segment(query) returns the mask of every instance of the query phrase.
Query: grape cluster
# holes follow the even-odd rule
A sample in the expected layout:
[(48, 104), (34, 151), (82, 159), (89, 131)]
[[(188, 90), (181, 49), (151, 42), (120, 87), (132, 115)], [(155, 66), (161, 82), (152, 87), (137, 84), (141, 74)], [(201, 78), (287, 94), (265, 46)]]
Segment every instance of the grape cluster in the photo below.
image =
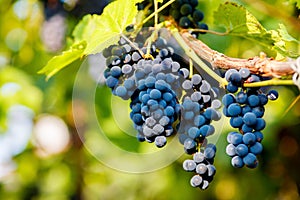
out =
[[(165, 15), (166, 16), (172, 16), (175, 21), (179, 24), (179, 26), (186, 29), (191, 28), (208, 30), (208, 27), (206, 23), (200, 22), (203, 20), (204, 16), (203, 12), (195, 7), (199, 6), (198, 5), (198, 0), (177, 0), (169, 6), (160, 13), (160, 17), (163, 21)], [(146, 0), (141, 3), (137, 3), (138, 9), (139, 10), (147, 10), (148, 14), (154, 12), (153, 0)], [(149, 26), (153, 26), (153, 22), (154, 21), (150, 22)], [(162, 6), (165, 2), (159, 4), (159, 6)], [(201, 32), (199, 33), (203, 33), (205, 32)]]
[(237, 168), (241, 168), (245, 165), (250, 168), (254, 168), (257, 167), (258, 163), (257, 155), (261, 153), (263, 149), (261, 142), (263, 138), (262, 130), (266, 127), (266, 123), (263, 118), (265, 110), (264, 106), (267, 104), (269, 99), (274, 100), (278, 98), (278, 93), (274, 90), (269, 91), (267, 94), (263, 93), (259, 87), (250, 88), (246, 89), (242, 87), (244, 82), (248, 82), (248, 83), (261, 81), (261, 77), (257, 75), (251, 74), (249, 70), (245, 68), (243, 68), (238, 71), (234, 69), (228, 70), (225, 74), (225, 78), (228, 82), (226, 89), (229, 93), (225, 94), (222, 99), (224, 105), (223, 112), (224, 116), (230, 117), (230, 124), (233, 128), (237, 128), (239, 131), (230, 132), (227, 137), (228, 145), (226, 149), (227, 154), (232, 157), (231, 162), (232, 165)]
[[(198, 147), (203, 143), (207, 136), (212, 135), (215, 131), (214, 127), (210, 124), (213, 120), (217, 121), (221, 118), (221, 114), (217, 109), (221, 107), (221, 102), (217, 99), (213, 99), (213, 90), (210, 84), (205, 80), (198, 74), (194, 74), (191, 79), (187, 79), (183, 81), (181, 87), (184, 89), (185, 93), (183, 100), (181, 112), (181, 118), (180, 125), (178, 130), (180, 142), (184, 145), (184, 149), (187, 154), (192, 154), (198, 151)], [(187, 69), (183, 70), (184, 77), (188, 76), (189, 72)]]
[[(106, 63), (107, 67), (104, 74), (106, 81), (106, 85), (111, 88), (113, 94), (120, 97), (125, 100), (130, 100), (130, 117), (134, 124), (134, 127), (137, 131), (137, 139), (140, 141), (154, 142), (156, 146), (160, 148), (166, 145), (168, 137), (179, 132), (179, 140), (183, 144), (186, 154), (193, 154), (195, 166), (195, 171), (201, 179), (201, 183), (197, 182), (196, 176), (191, 179), (191, 183), (194, 187), (207, 188), (214, 175), (216, 170), (213, 165), (213, 161), (215, 156), (216, 147), (211, 144), (207, 144), (207, 137), (215, 133), (215, 128), (210, 124), (213, 120), (217, 121), (222, 117), (218, 110), (221, 106), (221, 102), (217, 98), (217, 90), (210, 85), (200, 74), (194, 74), (191, 76), (188, 69), (189, 65), (176, 55), (165, 39), (159, 36), (151, 45), (141, 43), (138, 38), (145, 39), (141, 36), (137, 36), (133, 45), (128, 43), (122, 38), (117, 45), (113, 45), (107, 48), (103, 51), (103, 55), (106, 59)], [(203, 160), (199, 160), (201, 155), (203, 155)], [(139, 47), (138, 49), (131, 46)]]
[(183, 162), (183, 168), (185, 171), (192, 172), (196, 172), (196, 173), (190, 180), (190, 184), (194, 187), (198, 187), (204, 190), (207, 189), (214, 176), (216, 172), (216, 169), (214, 165), (213, 165), (216, 152), (216, 147), (215, 145), (210, 143), (211, 144), (207, 144), (204, 148), (203, 151), (197, 152), (193, 155), (193, 159), (188, 159)]
[(170, 73), (173, 71), (177, 72), (179, 63), (173, 62), (171, 58), (166, 58), (162, 60), (160, 56), (159, 56), (153, 60), (145, 60), (143, 59), (138, 62), (135, 70), (134, 77), (137, 87), (134, 93), (131, 97), (131, 111), (130, 115), (135, 125), (135, 127), (138, 131), (138, 139), (141, 141), (145, 140), (149, 142), (155, 142), (157, 147), (163, 147), (166, 143), (166, 138), (174, 133), (172, 125), (178, 118), (180, 110), (180, 106), (177, 102), (176, 93), (173, 89), (179, 76), (174, 73)]
[[(130, 117), (134, 124), (134, 126), (138, 133), (137, 137), (139, 141), (155, 142), (157, 147), (163, 147), (167, 142), (166, 138), (174, 133), (173, 124), (178, 118), (180, 113), (180, 106), (176, 99), (181, 93), (179, 82), (181, 74), (179, 72), (181, 65), (172, 59), (173, 49), (167, 46), (167, 42), (163, 37), (159, 37), (151, 46), (149, 53), (153, 59), (147, 59), (142, 56), (139, 51), (130, 46), (127, 42), (121, 39), (118, 45), (113, 45), (104, 50), (103, 54), (106, 58), (107, 69), (105, 71), (106, 85), (111, 88), (113, 94), (120, 97), (125, 100), (131, 99), (130, 107), (131, 109)], [(147, 48), (135, 43), (145, 55), (148, 53)]]

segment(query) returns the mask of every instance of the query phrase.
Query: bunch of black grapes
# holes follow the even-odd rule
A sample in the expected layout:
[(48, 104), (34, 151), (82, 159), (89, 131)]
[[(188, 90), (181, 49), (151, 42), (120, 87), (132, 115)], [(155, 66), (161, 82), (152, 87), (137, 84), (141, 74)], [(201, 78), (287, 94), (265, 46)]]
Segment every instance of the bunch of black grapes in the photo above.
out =
[(268, 100), (276, 100), (278, 97), (278, 92), (274, 90), (264, 93), (260, 87), (246, 88), (242, 87), (244, 82), (258, 82), (262, 80), (262, 77), (250, 73), (249, 69), (243, 68), (238, 71), (234, 69), (230, 69), (225, 73), (225, 77), (228, 82), (226, 89), (228, 93), (224, 95), (222, 101), (224, 105), (223, 114), (228, 117), (230, 117), (230, 125), (239, 130), (232, 132), (230, 132), (227, 137), (228, 145), (226, 149), (227, 154), (232, 157), (231, 163), (234, 167), (239, 168), (243, 167), (244, 165), (250, 168), (256, 168), (258, 164), (257, 156), (262, 152), (263, 148), (261, 142), (263, 138), (262, 130), (266, 127), (266, 123), (263, 118), (265, 111), (265, 106), (268, 102)]
[[(199, 166), (195, 172), (202, 177), (201, 183), (197, 182), (195, 176), (191, 181), (192, 186), (206, 189), (211, 181), (216, 170), (213, 164), (216, 150), (215, 146), (211, 144), (207, 145), (207, 137), (215, 133), (215, 129), (211, 122), (219, 120), (221, 116), (219, 109), (221, 105), (215, 90), (200, 74), (191, 74), (189, 70), (189, 63), (181, 60), (180, 56), (176, 55), (174, 50), (163, 37), (158, 36), (156, 40), (150, 45), (137, 40), (130, 42), (122, 38), (117, 45), (112, 45), (104, 50), (103, 54), (106, 59), (106, 69), (104, 75), (106, 79), (106, 85), (112, 89), (112, 94), (120, 97), (125, 100), (130, 100), (130, 117), (137, 132), (137, 139), (140, 141), (154, 142), (156, 146), (160, 148), (166, 145), (168, 137), (178, 133), (180, 142), (183, 144), (185, 153), (193, 155), (194, 158), (203, 153), (205, 157), (203, 161), (198, 160), (193, 161)], [(205, 165), (204, 169), (201, 165)]]
[[(208, 30), (208, 26), (207, 24), (202, 22), (204, 18), (204, 14), (201, 10), (197, 8), (198, 4), (198, 0), (177, 0), (174, 2), (162, 11), (159, 14), (160, 21), (164, 21), (166, 18), (171, 16), (178, 24), (181, 28), (188, 29), (190, 28), (195, 29), (199, 29)], [(145, 15), (149, 15), (154, 12), (153, 0), (146, 0), (141, 3), (137, 3), (138, 9), (138, 10), (142, 10), (147, 14)], [(153, 19), (143, 26), (152, 26), (155, 24), (154, 23)], [(159, 7), (163, 5), (166, 1), (162, 3), (159, 3)], [(198, 37), (198, 33), (206, 33), (204, 32), (199, 32), (194, 34)]]

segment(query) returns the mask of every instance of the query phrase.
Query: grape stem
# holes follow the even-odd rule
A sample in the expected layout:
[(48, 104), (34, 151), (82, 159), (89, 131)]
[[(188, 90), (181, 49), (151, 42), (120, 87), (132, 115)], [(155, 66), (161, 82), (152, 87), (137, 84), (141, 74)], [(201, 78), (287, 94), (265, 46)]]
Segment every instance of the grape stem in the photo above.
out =
[(155, 13), (154, 20), (154, 24), (155, 30), (157, 28), (158, 20), (158, 11), (157, 13), (158, 8), (158, 4), (157, 0), (154, 0), (154, 8), (155, 12), (153, 13)]
[(269, 58), (262, 54), (260, 56), (256, 56), (252, 58), (246, 59), (235, 58), (229, 57), (210, 48), (205, 44), (201, 41), (195, 38), (189, 33), (185, 30), (180, 32), (181, 37), (188, 46), (200, 57), (211, 64), (213, 68), (225, 69), (225, 70), (234, 68), (238, 70), (242, 68), (248, 68), (252, 73), (262, 75), (260, 76), (274, 77), (278, 78), (283, 76), (287, 76), (291, 75), (295, 73), (294, 69), (291, 66), (295, 64), (295, 60), (289, 60), (284, 62), (282, 61), (274, 60), (273, 58)]
[(272, 80), (268, 80), (259, 82), (248, 83), (244, 83), (243, 86), (248, 88), (251, 87), (258, 87), (271, 86), (288, 85), (295, 85), (294, 81), (292, 80), (286, 80), (274, 79), (270, 79)]
[[(199, 58), (192, 48), (190, 48), (184, 40), (180, 33), (179, 33), (177, 29), (173, 28), (175, 29), (172, 29), (172, 34), (182, 48), (189, 57), (191, 59), (196, 63), (209, 75), (213, 78), (220, 83), (221, 86), (224, 86), (228, 84), (226, 80), (218, 75)], [(196, 67), (198, 66), (193, 66)]]
[(164, 9), (175, 1), (176, 0), (171, 0), (167, 2), (167, 3), (163, 5), (152, 13), (146, 18), (143, 20), (142, 24), (144, 24), (153, 17)]
[(126, 40), (129, 44), (131, 46), (138, 51), (141, 56), (144, 57), (144, 54), (132, 41), (123, 34), (121, 34), (121, 37)]

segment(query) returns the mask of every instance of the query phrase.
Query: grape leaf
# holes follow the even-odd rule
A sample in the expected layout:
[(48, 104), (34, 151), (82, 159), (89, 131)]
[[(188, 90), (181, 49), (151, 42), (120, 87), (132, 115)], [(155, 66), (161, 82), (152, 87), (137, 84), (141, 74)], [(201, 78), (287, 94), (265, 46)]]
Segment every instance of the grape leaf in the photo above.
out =
[(280, 54), (284, 56), (288, 56), (293, 57), (297, 56), (295, 53), (291, 52), (286, 49), (286, 42), (297, 41), (297, 40), (292, 38), (288, 33), (285, 27), (281, 24), (278, 30), (266, 30), (253, 15), (249, 12), (242, 6), (234, 3), (227, 2), (220, 5), (218, 9), (214, 14), (214, 18), (215, 24), (220, 25), (224, 25), (226, 28), (226, 33), (229, 35), (237, 36), (245, 38), (268, 48), (275, 51)]
[[(93, 34), (87, 34), (88, 38), (83, 37), (87, 42), (87, 46), (83, 54), (94, 54), (100, 52), (105, 48), (110, 45), (118, 42), (119, 38), (128, 25), (132, 24), (135, 17), (137, 13), (136, 0), (118, 0), (114, 1), (104, 8), (102, 15), (93, 17), (94, 21), (95, 22), (91, 23), (93, 31), (87, 31)], [(89, 26), (85, 27), (89, 29)]]
[(100, 52), (105, 48), (112, 44), (117, 43), (119, 39), (126, 27), (132, 23), (137, 13), (136, 2), (142, 2), (142, 0), (116, 0), (107, 5), (104, 9), (102, 15), (88, 15), (84, 16), (82, 20), (77, 24), (72, 33), (73, 38), (72, 42), (74, 43), (68, 50), (64, 51), (61, 55), (53, 57), (38, 73), (42, 74), (46, 74), (48, 79), (62, 69), (74, 61), (86, 55), (90, 54), (94, 54)]
[(82, 19), (76, 26), (73, 31), (72, 34), (73, 37), (75, 42), (78, 42), (90, 37), (93, 32), (96, 25), (95, 23), (96, 21), (97, 15), (93, 15), (87, 14), (89, 15), (85, 15)]
[(46, 74), (48, 80), (50, 78), (59, 71), (76, 60), (80, 58), (85, 48), (86, 44), (86, 42), (84, 41), (79, 42), (81, 43), (75, 43), (75, 44), (71, 46), (69, 50), (63, 52), (61, 55), (55, 56), (51, 59), (48, 62), (45, 67), (44, 67), (39, 71), (37, 72), (40, 74)]
[(299, 43), (299, 41), (291, 36), (288, 32), (286, 28), (283, 24), (279, 24), (279, 28), (278, 31), (282, 38), (286, 41), (292, 42), (296, 42)]
[(300, 8), (300, 0), (290, 0), (291, 3), (296, 3), (296, 6), (299, 10)]

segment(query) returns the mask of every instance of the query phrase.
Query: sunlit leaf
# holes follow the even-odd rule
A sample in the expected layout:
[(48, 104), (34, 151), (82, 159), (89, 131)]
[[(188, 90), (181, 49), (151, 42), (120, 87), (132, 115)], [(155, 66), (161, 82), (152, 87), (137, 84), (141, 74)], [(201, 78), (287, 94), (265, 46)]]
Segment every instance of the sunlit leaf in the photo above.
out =
[(280, 54), (284, 56), (288, 56), (293, 57), (297, 56), (295, 53), (291, 52), (286, 49), (286, 42), (297, 41), (289, 35), (286, 29), (283, 25), (278, 25), (280, 26), (278, 30), (266, 30), (253, 15), (249, 12), (242, 6), (234, 3), (227, 2), (220, 5), (218, 9), (214, 14), (215, 25), (221, 25), (225, 26), (227, 34), (242, 37), (275, 51)]
[[(118, 0), (113, 2), (106, 6), (102, 14), (102, 15), (93, 18), (91, 19), (96, 21), (94, 23), (90, 23), (92, 27), (93, 32), (91, 35), (86, 33), (86, 36), (91, 36), (87, 38), (83, 37), (87, 42), (87, 46), (83, 54), (94, 54), (102, 51), (106, 47), (110, 45), (118, 42), (120, 36), (127, 26), (133, 23), (135, 17), (137, 13), (136, 0)], [(89, 25), (85, 28), (89, 29)]]
[(279, 24), (279, 28), (278, 31), (283, 40), (292, 42), (296, 42), (298, 43), (300, 42), (296, 40), (298, 39), (296, 39), (289, 34), (286, 28), (283, 24)]
[(59, 71), (71, 63), (80, 58), (84, 50), (86, 45), (85, 41), (82, 41), (82, 42), (74, 44), (69, 50), (63, 52), (61, 55), (55, 56), (50, 60), (48, 62), (45, 67), (42, 68), (38, 73), (47, 75), (47, 80)]

